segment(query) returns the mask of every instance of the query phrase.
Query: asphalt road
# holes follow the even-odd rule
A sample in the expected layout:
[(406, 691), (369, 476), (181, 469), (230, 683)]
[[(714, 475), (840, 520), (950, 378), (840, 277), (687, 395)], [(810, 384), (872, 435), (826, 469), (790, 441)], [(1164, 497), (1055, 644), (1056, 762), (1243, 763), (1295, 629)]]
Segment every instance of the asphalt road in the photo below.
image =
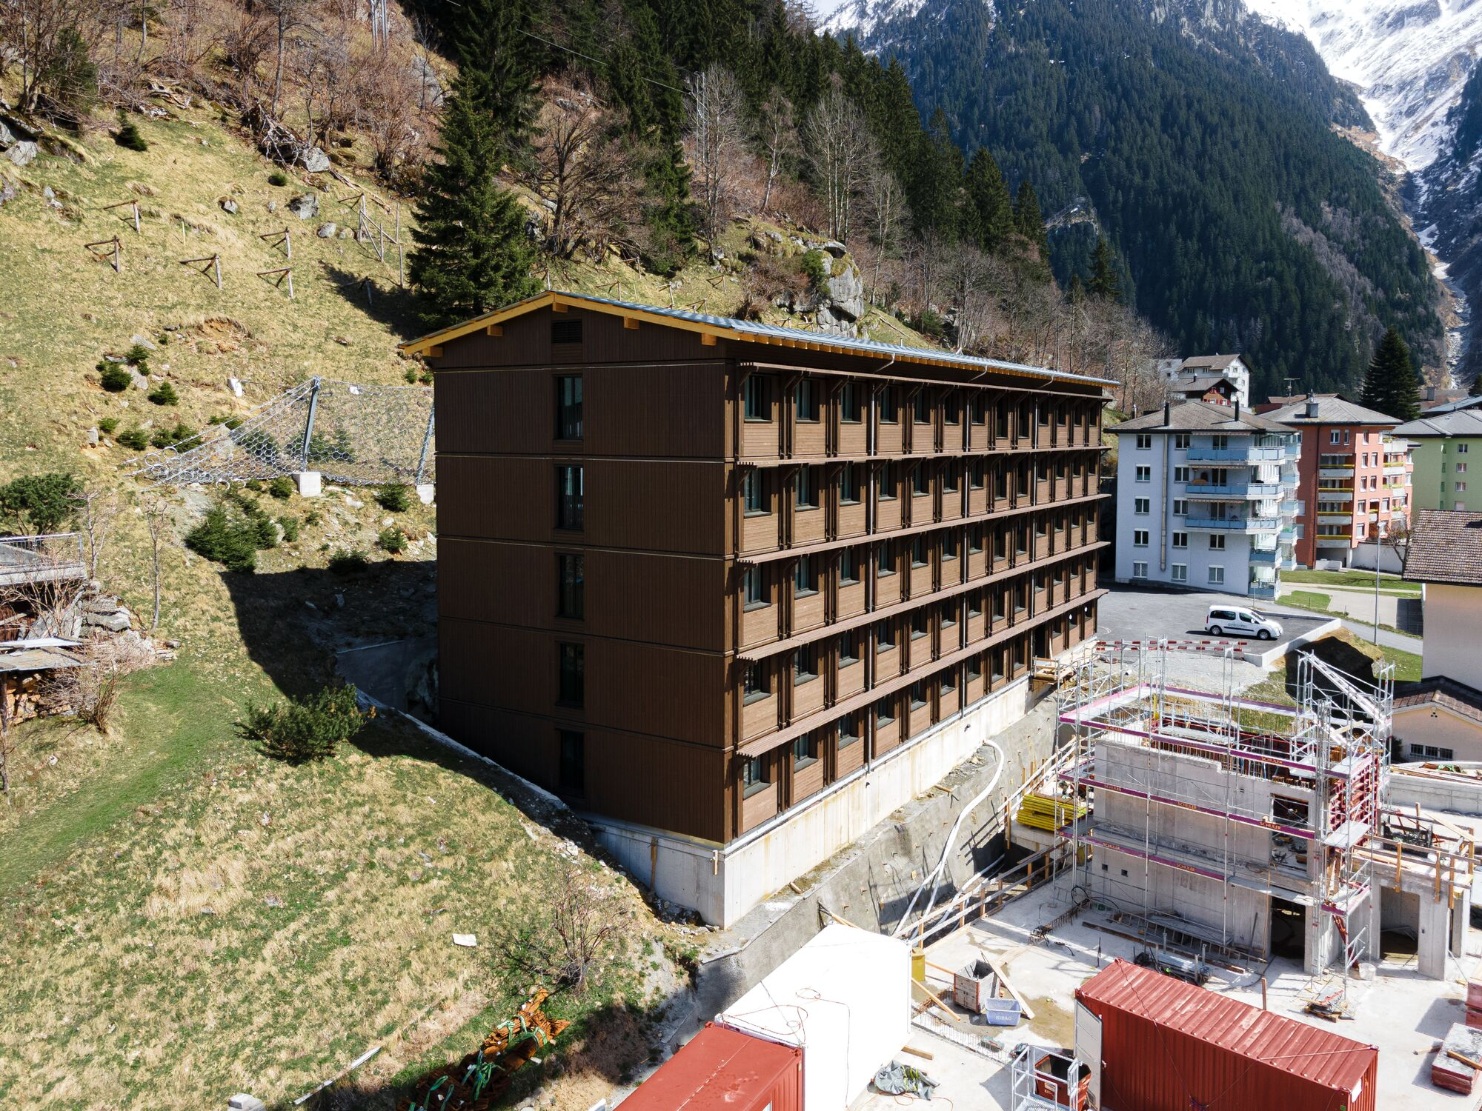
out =
[(1268, 644), (1273, 648), (1330, 620), (1277, 603), (1253, 600), (1211, 592), (1178, 592), (1129, 587), (1109, 584), (1110, 593), (1099, 603), (1099, 634), (1104, 639), (1205, 638), (1204, 620), (1210, 605), (1239, 605), (1277, 619), (1283, 627), (1283, 637)]

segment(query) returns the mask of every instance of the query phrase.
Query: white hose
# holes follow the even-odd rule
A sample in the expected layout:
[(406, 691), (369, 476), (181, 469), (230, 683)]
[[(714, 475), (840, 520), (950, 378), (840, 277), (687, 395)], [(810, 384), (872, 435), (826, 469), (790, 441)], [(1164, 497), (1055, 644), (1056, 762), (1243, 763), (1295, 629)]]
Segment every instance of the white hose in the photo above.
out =
[(916, 891), (891, 936), (898, 937), (906, 930), (912, 911), (921, 892), (930, 884), (931, 890), (929, 901), (922, 915), (923, 923), (935, 904), (939, 885), (939, 879), (947, 864), (953, 850), (959, 830), (968, 815), (992, 793), (1001, 777), (1006, 761), (1004, 752), (995, 741), (989, 740), (984, 743), (996, 753), (998, 763), (991, 781), (960, 812), (950, 832), (937, 866)]

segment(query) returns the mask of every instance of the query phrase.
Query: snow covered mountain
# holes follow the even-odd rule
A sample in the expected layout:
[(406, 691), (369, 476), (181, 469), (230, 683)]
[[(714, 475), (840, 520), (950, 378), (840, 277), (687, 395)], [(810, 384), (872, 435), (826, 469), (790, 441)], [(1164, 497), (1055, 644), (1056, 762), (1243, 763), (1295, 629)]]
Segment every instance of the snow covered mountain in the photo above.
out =
[(1244, 0), (1249, 9), (1269, 23), (1305, 35), (1334, 76), (1355, 85), (1378, 130), (1381, 149), (1405, 163), (1412, 170), (1421, 170), (1448, 153), (1455, 125), (1447, 122), (1448, 112), (1458, 103), (1465, 83), (1482, 51), (1482, 0)]

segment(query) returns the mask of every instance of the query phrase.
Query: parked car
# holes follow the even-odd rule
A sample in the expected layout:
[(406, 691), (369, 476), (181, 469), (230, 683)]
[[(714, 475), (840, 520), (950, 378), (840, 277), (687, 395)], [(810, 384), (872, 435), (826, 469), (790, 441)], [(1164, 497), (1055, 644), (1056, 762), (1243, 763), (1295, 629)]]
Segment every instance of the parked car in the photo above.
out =
[(1213, 606), (1208, 609), (1205, 625), (1206, 632), (1213, 636), (1233, 635), (1240, 636), (1253, 636), (1261, 640), (1279, 639), (1284, 632), (1279, 622), (1255, 611), (1239, 607)]

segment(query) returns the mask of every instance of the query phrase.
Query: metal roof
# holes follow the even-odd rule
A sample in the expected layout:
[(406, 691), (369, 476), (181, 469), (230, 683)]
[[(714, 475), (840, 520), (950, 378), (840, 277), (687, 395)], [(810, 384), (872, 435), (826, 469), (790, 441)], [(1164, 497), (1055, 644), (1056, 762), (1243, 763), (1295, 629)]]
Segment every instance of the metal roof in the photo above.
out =
[(1398, 435), (1419, 437), (1436, 436), (1482, 436), (1482, 413), (1474, 409), (1456, 409), (1443, 412), (1431, 411), (1416, 420), (1399, 425), (1394, 431)]
[(733, 340), (877, 357), (893, 362), (923, 363), (1102, 386), (1118, 385), (1112, 380), (927, 348), (856, 339), (827, 332), (785, 327), (680, 309), (641, 304), (571, 292), (551, 290), (460, 324), (407, 342), (400, 347), (404, 353), (430, 355), (441, 344), (551, 305), (569, 306), (634, 318)]
[(1143, 431), (1177, 432), (1186, 431), (1209, 431), (1224, 434), (1250, 434), (1265, 432), (1295, 435), (1288, 427), (1249, 409), (1199, 401), (1185, 401), (1168, 407), (1166, 411), (1161, 409), (1151, 411), (1137, 418), (1106, 427), (1105, 431), (1114, 434)]
[(55, 649), (24, 648), (19, 650), (0, 653), (0, 673), (28, 672), (78, 667), (82, 665), (82, 661), (71, 655)]
[[(1327, 394), (1299, 400), (1264, 414), (1267, 418), (1287, 424), (1349, 424), (1354, 425), (1373, 424), (1395, 427), (1399, 422), (1394, 418), (1350, 401), (1336, 394)], [(1309, 399), (1317, 402), (1317, 416), (1307, 417), (1307, 407)]]
[(1350, 1091), (1365, 1075), (1378, 1053), (1378, 1049), (1282, 1015), (1259, 1009), (1247, 1003), (1119, 959), (1077, 988), (1076, 1001), (1091, 1000), (1149, 1021), (1160, 1027), (1215, 1045), (1248, 1060), (1331, 1089)]

